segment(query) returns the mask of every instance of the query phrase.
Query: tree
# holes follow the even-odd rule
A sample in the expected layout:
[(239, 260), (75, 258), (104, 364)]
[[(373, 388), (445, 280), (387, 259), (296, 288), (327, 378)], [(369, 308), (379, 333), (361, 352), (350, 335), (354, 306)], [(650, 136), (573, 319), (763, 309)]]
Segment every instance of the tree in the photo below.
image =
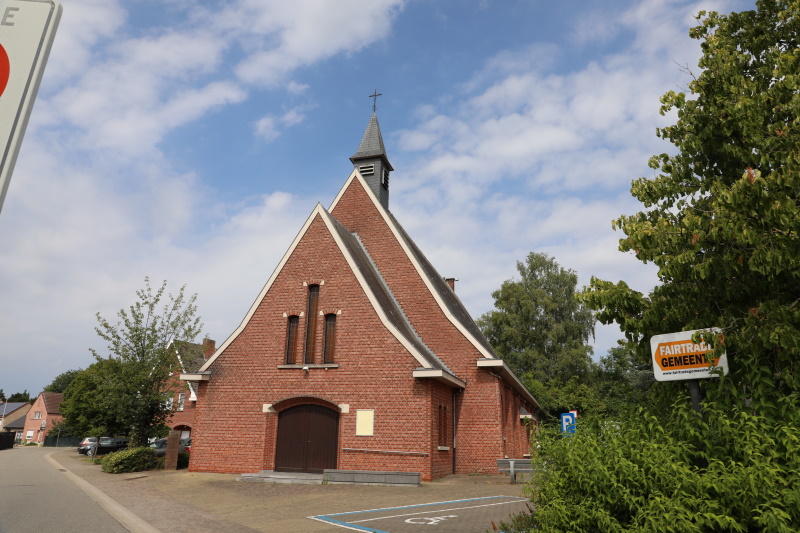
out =
[(130, 429), (118, 419), (119, 412), (115, 390), (117, 375), (122, 371), (119, 359), (109, 358), (99, 360), (84, 370), (78, 372), (64, 392), (64, 397), (60, 410), (70, 434), (85, 436), (115, 436), (129, 433)]
[(4, 402), (6, 401), (6, 397), (4, 392), (3, 389), (0, 389), (0, 402)]
[(7, 400), (9, 402), (20, 402), (33, 403), (36, 399), (31, 397), (27, 389), (22, 392), (18, 392), (10, 395)]
[(55, 377), (51, 383), (43, 389), (43, 392), (47, 392), (64, 393), (72, 381), (76, 377), (81, 373), (80, 369), (76, 370), (69, 370)]
[(605, 414), (613, 419), (617, 419), (628, 416), (649, 400), (648, 393), (654, 381), (652, 366), (649, 361), (643, 362), (636, 356), (636, 346), (619, 340), (617, 346), (610, 349), (606, 356), (601, 357), (595, 368), (595, 377), (594, 386), (599, 396), (603, 399), (606, 410)]
[(520, 278), (508, 280), (492, 294), (496, 308), (479, 318), (478, 325), (496, 352), (525, 383), (546, 411), (554, 416), (565, 409), (589, 409), (597, 401), (587, 382), (591, 379), (592, 365), (592, 348), (587, 344), (594, 331), (594, 318), (592, 313), (576, 296), (577, 275), (574, 271), (562, 269), (554, 259), (542, 253), (530, 253), (524, 263), (516, 262)]
[(690, 410), (684, 382), (657, 383), (662, 400), (659, 406), (622, 423), (587, 425), (571, 439), (552, 439), (542, 443), (541, 461), (550, 461), (533, 486), (537, 525), (547, 531), (608, 531), (669, 529), (673, 531), (800, 531), (800, 458), (796, 448), (800, 438), (800, 114), (800, 0), (757, 0), (757, 9), (728, 15), (701, 12), (690, 36), (702, 42), (701, 73), (688, 84), (692, 97), (669, 91), (662, 99), (662, 112), (677, 111), (677, 123), (657, 131), (676, 146), (678, 153), (654, 156), (649, 163), (658, 175), (633, 181), (632, 192), (645, 209), (613, 223), (625, 233), (619, 248), (659, 267), (660, 284), (647, 295), (632, 290), (623, 282), (615, 283), (594, 279), (584, 297), (603, 323), (618, 322), (641, 362), (649, 361), (649, 340), (654, 334), (717, 327), (723, 332), (710, 339), (718, 350), (726, 349), (731, 374), (701, 381), (705, 395), (701, 417)]
[[(164, 423), (172, 413), (172, 406), (166, 402), (176, 391), (176, 383), (172, 373), (178, 365), (174, 350), (167, 349), (173, 341), (193, 341), (200, 333), (202, 327), (195, 303), (197, 295), (185, 296), (183, 286), (175, 297), (170, 294), (159, 312), (159, 306), (165, 298), (166, 280), (156, 292), (151, 289), (149, 279), (145, 277), (145, 288), (136, 292), (138, 300), (127, 309), (120, 310), (117, 314), (119, 321), (114, 325), (97, 313), (98, 327), (94, 329), (108, 344), (109, 359), (115, 360), (120, 365), (118, 369), (101, 388), (111, 401), (110, 405), (116, 408), (116, 421), (129, 431), (134, 444), (144, 445), (148, 439), (163, 434)], [(105, 359), (96, 350), (91, 350), (98, 362)]]

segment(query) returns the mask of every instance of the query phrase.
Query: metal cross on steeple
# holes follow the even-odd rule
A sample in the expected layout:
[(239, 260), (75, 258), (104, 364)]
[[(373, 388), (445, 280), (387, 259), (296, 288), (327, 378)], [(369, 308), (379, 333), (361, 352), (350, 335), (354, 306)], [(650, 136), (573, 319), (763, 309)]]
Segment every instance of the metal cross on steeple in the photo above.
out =
[(376, 89), (373, 94), (368, 96), (372, 98), (373, 98), (373, 111), (375, 114), (376, 110), (377, 98), (378, 96), (382, 96), (382, 93), (377, 93)]

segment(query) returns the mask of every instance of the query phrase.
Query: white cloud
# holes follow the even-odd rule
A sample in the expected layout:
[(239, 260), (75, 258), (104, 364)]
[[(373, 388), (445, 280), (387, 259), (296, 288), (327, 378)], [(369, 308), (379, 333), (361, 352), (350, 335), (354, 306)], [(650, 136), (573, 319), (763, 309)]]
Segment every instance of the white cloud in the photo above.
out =
[[(391, 23), (404, 4), (404, 0), (345, 0), (334, 2), (322, 0), (300, 0), (292, 2), (264, 2), (257, 0), (240, 0), (236, 5), (228, 8), (226, 15), (217, 19), (217, 23), (224, 28), (240, 35), (248, 49), (247, 57), (237, 66), (237, 74), (244, 82), (268, 86), (274, 86), (282, 82), (294, 69), (325, 59), (342, 52), (354, 52), (390, 34)], [(259, 36), (261, 40), (255, 41), (252, 36)]]
[(262, 140), (266, 142), (270, 142), (281, 135), (280, 126), (290, 127), (302, 123), (306, 118), (305, 112), (314, 106), (298, 106), (291, 109), (278, 117), (267, 115), (255, 122), (254, 129), (257, 136)]

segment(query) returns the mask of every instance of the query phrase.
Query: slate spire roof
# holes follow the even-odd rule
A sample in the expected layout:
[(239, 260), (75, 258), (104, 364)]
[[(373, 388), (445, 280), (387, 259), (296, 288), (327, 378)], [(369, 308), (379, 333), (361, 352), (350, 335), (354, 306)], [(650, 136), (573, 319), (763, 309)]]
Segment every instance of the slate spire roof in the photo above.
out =
[(376, 113), (373, 112), (360, 144), (355, 154), (349, 159), (354, 163), (358, 160), (376, 157), (382, 157), (390, 170), (394, 170), (390, 163), (389, 163)]

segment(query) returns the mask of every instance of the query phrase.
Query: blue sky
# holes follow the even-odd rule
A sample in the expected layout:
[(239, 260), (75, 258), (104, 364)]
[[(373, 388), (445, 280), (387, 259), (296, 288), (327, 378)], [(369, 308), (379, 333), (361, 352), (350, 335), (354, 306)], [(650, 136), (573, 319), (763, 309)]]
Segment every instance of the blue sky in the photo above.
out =
[[(459, 278), (456, 290), (474, 317), (492, 309), (491, 292), (516, 274), (515, 263), (532, 251), (549, 253), (563, 266), (577, 271), (582, 285), (593, 275), (647, 291), (656, 281), (655, 269), (617, 251), (618, 233), (611, 231), (611, 219), (640, 209), (629, 193), (630, 180), (651, 174), (646, 159), (671, 148), (656, 137), (654, 129), (675, 119), (658, 115), (660, 94), (685, 88), (689, 78), (678, 66), (696, 67), (700, 46), (687, 35), (699, 9), (733, 10), (749, 7), (740, 1), (596, 1), (340, 0), (334, 1), (62, 0), (64, 14), (0, 218), (0, 386), (7, 394), (25, 389), (35, 395), (59, 373), (93, 363), (89, 347), (104, 353), (105, 345), (94, 331), (96, 311), (108, 318), (131, 303), (145, 276), (196, 292), (207, 335), (221, 343), (233, 332), (317, 201), (328, 207), (353, 167), (347, 158), (355, 152), (373, 109), (369, 93), (379, 90), (378, 115), (393, 172), (390, 208), (443, 276)], [(604, 355), (620, 335), (614, 326), (597, 328), (596, 356)]]

